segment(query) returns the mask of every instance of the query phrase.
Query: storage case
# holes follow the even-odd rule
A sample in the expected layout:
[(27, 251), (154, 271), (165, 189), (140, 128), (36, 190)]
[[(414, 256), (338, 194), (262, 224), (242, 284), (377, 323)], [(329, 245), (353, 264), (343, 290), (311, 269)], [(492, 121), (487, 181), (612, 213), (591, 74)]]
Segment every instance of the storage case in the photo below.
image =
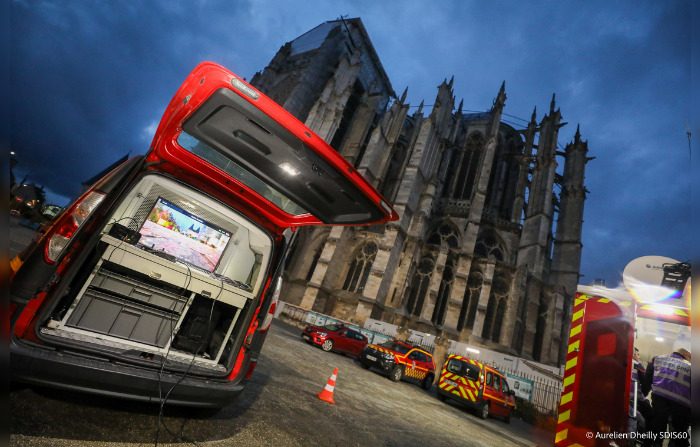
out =
[(166, 346), (179, 318), (179, 314), (157, 308), (131, 300), (125, 299), (90, 288), (88, 288), (83, 295), (74, 311), (67, 322), (67, 326), (78, 328), (159, 347)]

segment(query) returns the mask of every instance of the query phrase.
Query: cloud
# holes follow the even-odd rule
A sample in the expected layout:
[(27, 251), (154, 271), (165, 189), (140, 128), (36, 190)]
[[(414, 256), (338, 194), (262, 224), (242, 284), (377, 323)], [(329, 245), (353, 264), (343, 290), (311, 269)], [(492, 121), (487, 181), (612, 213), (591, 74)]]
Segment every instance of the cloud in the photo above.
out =
[(141, 139), (147, 142), (149, 142), (152, 140), (158, 125), (158, 121), (154, 121), (156, 120), (150, 122), (147, 126), (142, 129), (142, 132)]
[(596, 160), (589, 163), (586, 175), (589, 194), (585, 211), (583, 265), (584, 278), (612, 278), (637, 254), (660, 254), (685, 259), (691, 228), (687, 210), (689, 168), (685, 127), (690, 111), (690, 1), (663, 2), (645, 1), (566, 3), (547, 1), (513, 3), (449, 1), (436, 6), (421, 0), (400, 2), (344, 1), (277, 2), (272, 0), (173, 2), (79, 2), (39, 1), (11, 3), (10, 75), (11, 143), (23, 167), (58, 195), (69, 197), (79, 192), (80, 183), (126, 153), (145, 153), (159, 116), (186, 75), (201, 60), (214, 60), (248, 78), (266, 66), (281, 45), (324, 21), (344, 16), (361, 17), (396, 92), (408, 86), (410, 102), (432, 104), (438, 83), (454, 74), (457, 101), (464, 97), (466, 110), (488, 109), (502, 81), (506, 80), (508, 98), (505, 113), (527, 119), (535, 105), (541, 118), (554, 91), (568, 126), (561, 129), (560, 143), (570, 142), (578, 122)]

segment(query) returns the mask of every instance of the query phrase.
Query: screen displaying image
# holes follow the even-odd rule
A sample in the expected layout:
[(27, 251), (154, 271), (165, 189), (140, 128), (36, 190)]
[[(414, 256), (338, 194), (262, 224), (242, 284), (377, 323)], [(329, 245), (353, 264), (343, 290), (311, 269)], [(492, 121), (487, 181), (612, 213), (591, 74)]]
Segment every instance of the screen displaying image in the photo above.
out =
[(182, 261), (210, 272), (215, 269), (223, 252), (231, 237), (231, 233), (223, 230), (174, 205), (163, 198), (158, 198), (148, 217), (139, 231), (141, 235), (140, 244), (173, 256)]

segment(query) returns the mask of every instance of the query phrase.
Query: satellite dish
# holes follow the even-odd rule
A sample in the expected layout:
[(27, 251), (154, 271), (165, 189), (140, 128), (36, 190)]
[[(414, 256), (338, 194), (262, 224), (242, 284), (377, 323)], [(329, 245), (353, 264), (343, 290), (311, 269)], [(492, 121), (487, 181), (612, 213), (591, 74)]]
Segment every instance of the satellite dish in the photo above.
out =
[[(642, 283), (659, 287), (662, 283), (664, 275), (664, 265), (678, 264), (680, 262), (672, 258), (660, 256), (644, 256), (635, 259), (628, 263), (623, 272), (623, 281), (626, 287), (630, 288), (630, 285), (635, 285)], [(632, 284), (628, 284), (631, 280)]]
[(652, 302), (661, 300), (672, 296), (679, 297), (683, 295), (685, 289), (690, 285), (690, 266), (672, 258), (660, 256), (644, 256), (635, 259), (628, 263), (623, 272), (623, 282), (626, 288), (640, 300), (644, 302)]

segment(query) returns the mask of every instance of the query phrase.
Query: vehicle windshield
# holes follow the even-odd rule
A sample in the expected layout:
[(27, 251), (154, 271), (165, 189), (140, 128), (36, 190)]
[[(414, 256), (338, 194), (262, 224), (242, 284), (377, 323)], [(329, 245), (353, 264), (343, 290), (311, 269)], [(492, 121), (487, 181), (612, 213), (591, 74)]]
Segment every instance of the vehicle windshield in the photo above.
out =
[(182, 131), (177, 140), (178, 144), (183, 148), (203, 159), (220, 169), (249, 187), (284, 211), (292, 215), (296, 215), (307, 214), (308, 212), (285, 195), (278, 191), (219, 151), (186, 132)]
[(391, 350), (404, 354), (408, 352), (410, 348), (409, 347), (399, 343), (389, 341), (389, 342), (382, 343), (380, 346), (384, 347)]
[(479, 368), (475, 365), (456, 359), (450, 359), (447, 366), (447, 371), (451, 373), (456, 374), (462, 377), (465, 377), (471, 380), (479, 380)]
[(325, 325), (323, 328), (329, 331), (334, 332), (340, 329), (343, 326), (336, 324), (327, 324), (329, 325)]

